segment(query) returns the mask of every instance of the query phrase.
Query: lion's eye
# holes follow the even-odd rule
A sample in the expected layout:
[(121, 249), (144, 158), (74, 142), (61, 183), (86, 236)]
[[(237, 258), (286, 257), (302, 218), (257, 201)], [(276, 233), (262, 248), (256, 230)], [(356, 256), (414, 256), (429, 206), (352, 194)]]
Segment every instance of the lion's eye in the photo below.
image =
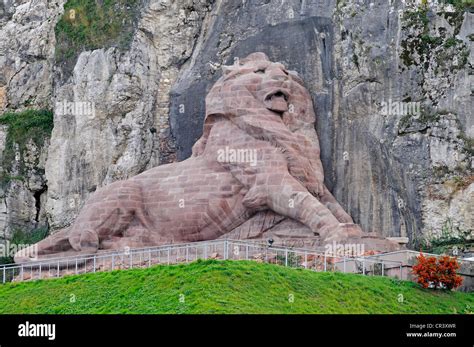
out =
[(256, 69), (255, 73), (260, 74), (264, 74), (265, 73), (265, 69), (263, 68), (261, 68), (257, 70)]

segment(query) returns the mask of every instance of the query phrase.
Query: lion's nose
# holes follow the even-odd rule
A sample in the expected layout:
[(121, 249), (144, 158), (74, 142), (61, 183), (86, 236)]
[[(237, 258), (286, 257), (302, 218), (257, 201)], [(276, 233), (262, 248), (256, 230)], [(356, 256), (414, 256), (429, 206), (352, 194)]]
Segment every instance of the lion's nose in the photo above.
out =
[(288, 80), (288, 77), (286, 75), (282, 74), (277, 74), (279, 75), (272, 75), (271, 78), (272, 80), (281, 81), (283, 82)]
[(267, 72), (269, 73), (270, 77), (272, 80), (283, 81), (287, 81), (288, 79), (288, 73), (282, 64), (278, 64), (274, 63), (267, 67)]

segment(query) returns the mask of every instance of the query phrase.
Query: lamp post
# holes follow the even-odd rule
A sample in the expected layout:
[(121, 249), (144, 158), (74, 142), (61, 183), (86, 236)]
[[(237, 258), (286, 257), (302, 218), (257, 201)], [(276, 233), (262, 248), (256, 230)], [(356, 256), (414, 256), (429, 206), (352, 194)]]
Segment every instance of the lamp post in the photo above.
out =
[(271, 248), (274, 242), (275, 241), (271, 238), (270, 238), (268, 239), (267, 240), (267, 248), (265, 250), (265, 262), (268, 262), (268, 249)]

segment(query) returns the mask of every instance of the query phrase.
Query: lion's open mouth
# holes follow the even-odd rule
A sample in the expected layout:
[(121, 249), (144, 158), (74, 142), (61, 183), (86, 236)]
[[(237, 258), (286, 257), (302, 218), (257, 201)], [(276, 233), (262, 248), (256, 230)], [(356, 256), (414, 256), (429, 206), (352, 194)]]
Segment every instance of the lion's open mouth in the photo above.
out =
[(282, 113), (287, 111), (288, 109), (288, 95), (284, 92), (280, 90), (276, 91), (268, 94), (265, 98), (264, 105), (265, 103), (266, 108), (275, 112)]

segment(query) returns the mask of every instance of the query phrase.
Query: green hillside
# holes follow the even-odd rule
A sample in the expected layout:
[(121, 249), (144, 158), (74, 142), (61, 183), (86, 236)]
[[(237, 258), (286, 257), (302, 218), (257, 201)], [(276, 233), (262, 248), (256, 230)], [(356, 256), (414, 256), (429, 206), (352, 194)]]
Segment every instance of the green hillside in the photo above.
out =
[(108, 313), (472, 313), (474, 309), (474, 294), (434, 291), (421, 289), (414, 283), (379, 277), (366, 277), (358, 275), (335, 273), (317, 273), (310, 271), (248, 261), (210, 261), (197, 261), (189, 265), (158, 266), (147, 269), (126, 270), (66, 277), (59, 279), (7, 284), (0, 287), (0, 313), (59, 313), (63, 314)]

